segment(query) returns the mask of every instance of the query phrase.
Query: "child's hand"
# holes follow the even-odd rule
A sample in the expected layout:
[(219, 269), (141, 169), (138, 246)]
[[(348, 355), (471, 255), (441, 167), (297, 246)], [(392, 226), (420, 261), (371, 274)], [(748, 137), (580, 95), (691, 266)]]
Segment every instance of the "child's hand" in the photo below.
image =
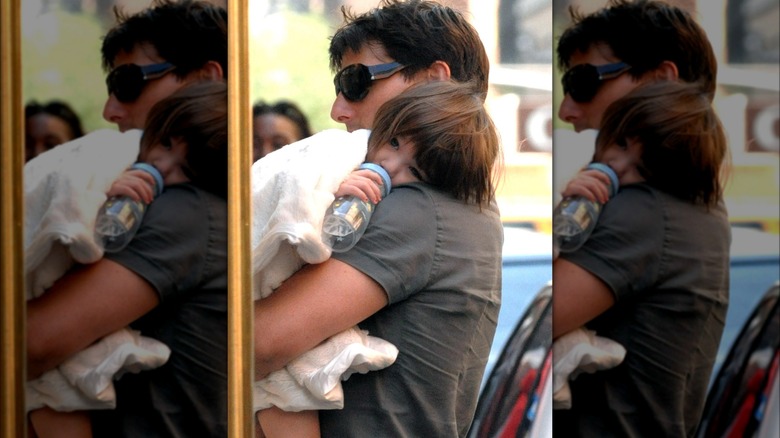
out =
[(336, 197), (347, 195), (351, 195), (356, 196), (364, 201), (370, 201), (375, 204), (381, 200), (382, 191), (379, 186), (382, 185), (382, 179), (380, 175), (373, 171), (365, 169), (353, 171), (341, 184), (335, 194)]
[(155, 180), (153, 176), (145, 171), (136, 169), (127, 170), (114, 181), (107, 193), (107, 197), (118, 196), (127, 196), (136, 201), (140, 200), (149, 205), (154, 198), (155, 193), (153, 188), (155, 184)]
[(582, 196), (592, 201), (596, 201), (602, 204), (606, 203), (610, 197), (610, 191), (609, 187), (611, 183), (610, 178), (605, 173), (598, 170), (591, 169), (581, 171), (569, 182), (561, 193), (563, 197), (578, 196)]

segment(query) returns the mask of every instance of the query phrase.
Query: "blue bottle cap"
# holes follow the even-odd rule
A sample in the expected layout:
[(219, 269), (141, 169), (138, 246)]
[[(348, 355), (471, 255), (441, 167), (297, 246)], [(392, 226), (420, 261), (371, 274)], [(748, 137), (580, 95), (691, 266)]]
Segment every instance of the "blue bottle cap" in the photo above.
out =
[(383, 183), (383, 197), (387, 195), (391, 189), (392, 186), (390, 177), (386, 170), (378, 164), (370, 163), (364, 163), (359, 166), (359, 169), (368, 169), (373, 171), (377, 173), (382, 177)]
[(610, 198), (617, 194), (619, 187), (619, 181), (618, 177), (612, 168), (605, 164), (596, 162), (592, 162), (586, 167), (589, 169), (593, 169), (601, 171), (609, 176), (611, 181), (610, 190)]
[(138, 169), (143, 170), (149, 173), (154, 177), (156, 182), (155, 187), (155, 197), (159, 196), (162, 193), (164, 184), (163, 178), (158, 169), (151, 165), (147, 163), (141, 162), (137, 162), (130, 167), (133, 169)]

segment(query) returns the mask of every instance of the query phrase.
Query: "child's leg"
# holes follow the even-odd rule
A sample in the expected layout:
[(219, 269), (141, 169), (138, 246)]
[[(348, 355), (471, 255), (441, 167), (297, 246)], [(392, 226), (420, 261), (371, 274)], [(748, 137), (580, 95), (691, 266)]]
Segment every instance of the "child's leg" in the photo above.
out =
[(88, 438), (92, 437), (91, 421), (88, 411), (59, 412), (47, 407), (30, 411), (29, 417), (31, 428), (29, 435), (32, 437), (45, 438), (49, 437), (76, 438), (84, 437)]
[(318, 411), (287, 412), (275, 407), (262, 410), (257, 412), (257, 418), (259, 425), (256, 432), (256, 437), (261, 438), (294, 437), (309, 438), (320, 438), (320, 433)]

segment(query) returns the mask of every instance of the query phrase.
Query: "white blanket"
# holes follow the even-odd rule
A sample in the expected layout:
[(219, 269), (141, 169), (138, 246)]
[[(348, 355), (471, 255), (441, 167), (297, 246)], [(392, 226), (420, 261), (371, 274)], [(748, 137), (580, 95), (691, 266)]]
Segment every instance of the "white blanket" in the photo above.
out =
[[(361, 130), (351, 133), (333, 129), (323, 131), (308, 138), (284, 147), (255, 162), (251, 171), (253, 295), (255, 300), (265, 298), (286, 279), (307, 263), (320, 263), (330, 258), (331, 250), (321, 239), (321, 228), (326, 209), (334, 199), (334, 194), (345, 177), (364, 161), (369, 131)], [(399, 350), (392, 344), (354, 327), (330, 338), (315, 348), (295, 359), (284, 368), (255, 383), (253, 389), (253, 412), (273, 406), (289, 411), (324, 409), (338, 409), (343, 407), (343, 394), (340, 382), (355, 372), (363, 373), (387, 367), (395, 361)]]
[(571, 409), (571, 396), (569, 381), (574, 379), (582, 373), (591, 373), (615, 367), (623, 361), (626, 351), (622, 345), (610, 339), (599, 336), (593, 331), (582, 328), (578, 328), (559, 337), (553, 344), (553, 409)]
[[(96, 215), (113, 181), (136, 160), (139, 150), (141, 131), (133, 130), (124, 133), (106, 129), (98, 130), (39, 155), (24, 165), (24, 255), (25, 295), (28, 300), (39, 296), (76, 263), (86, 264), (95, 262), (103, 256), (103, 250), (93, 233)], [(115, 398), (112, 379), (127, 371), (134, 372), (157, 367), (166, 362), (170, 353), (168, 347), (156, 340), (142, 337), (135, 331), (123, 329), (98, 341), (87, 349), (72, 356), (59, 366), (26, 385), (26, 407), (28, 411), (46, 405), (61, 411), (115, 408)]]

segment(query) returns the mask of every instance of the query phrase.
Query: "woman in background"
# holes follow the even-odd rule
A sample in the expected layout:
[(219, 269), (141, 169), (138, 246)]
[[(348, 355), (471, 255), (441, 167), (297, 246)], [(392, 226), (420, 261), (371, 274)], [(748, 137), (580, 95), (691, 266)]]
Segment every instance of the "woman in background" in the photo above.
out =
[(33, 100), (25, 106), (25, 161), (28, 161), (41, 153), (51, 149), (56, 146), (84, 135), (81, 120), (74, 110), (67, 103), (57, 100), (53, 100), (45, 104), (41, 104)]
[(281, 100), (272, 105), (259, 101), (253, 107), (253, 162), (284, 146), (312, 135), (308, 120), (304, 113), (293, 103), (285, 100)]

